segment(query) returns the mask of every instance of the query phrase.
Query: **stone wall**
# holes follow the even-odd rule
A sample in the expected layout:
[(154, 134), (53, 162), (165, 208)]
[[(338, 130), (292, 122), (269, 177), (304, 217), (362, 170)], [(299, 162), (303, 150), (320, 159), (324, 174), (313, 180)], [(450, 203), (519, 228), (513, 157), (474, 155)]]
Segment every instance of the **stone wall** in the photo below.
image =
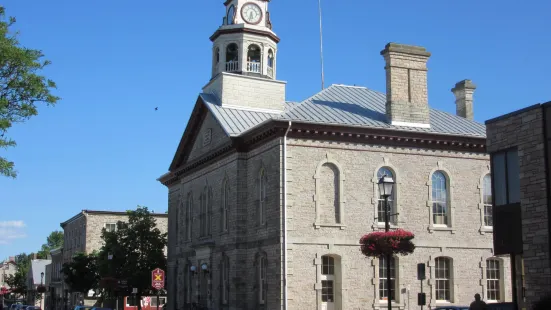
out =
[(215, 118), (212, 116), (211, 112), (208, 112), (202, 124), (191, 151), (188, 160), (191, 161), (219, 147), (225, 143), (230, 143), (231, 141)]
[(526, 291), (526, 303), (530, 305), (551, 290), (551, 270), (549, 265), (550, 259), (549, 245), (547, 201), (547, 183), (546, 179), (543, 118), (543, 110), (541, 106), (537, 105), (503, 117), (496, 120), (487, 121), (487, 133), (488, 139), (487, 146), (490, 153), (514, 147), (518, 148), (520, 174), (520, 197), (522, 217), (523, 245), (523, 252)]
[(82, 213), (80, 215), (69, 222), (63, 227), (64, 233), (64, 241), (63, 262), (65, 263), (70, 262), (74, 254), (87, 251), (87, 242), (86, 238), (88, 237), (87, 230), (86, 226), (87, 226), (86, 216)]
[[(419, 290), (419, 283), (416, 279), (416, 264), (427, 263), (427, 279), (425, 283), (427, 302), (432, 306), (439, 305), (434, 301), (434, 258), (441, 256), (452, 258), (453, 282), (451, 303), (457, 305), (468, 305), (476, 292), (486, 296), (485, 268), (487, 259), (492, 257), (492, 234), (483, 228), (481, 179), (490, 172), (488, 156), (484, 154), (388, 147), (328, 142), (316, 142), (300, 140), (289, 140), (288, 176), (289, 202), (288, 208), (289, 268), (289, 304), (292, 309), (321, 309), (319, 293), (321, 284), (318, 266), (322, 255), (331, 255), (339, 259), (342, 267), (342, 307), (336, 309), (377, 309), (380, 305), (378, 298), (378, 260), (367, 259), (361, 254), (358, 242), (363, 234), (384, 228), (375, 220), (377, 207), (377, 170), (382, 167), (388, 167), (394, 172), (396, 180), (398, 219), (397, 227), (406, 229), (415, 233), (416, 252), (411, 256), (399, 258), (399, 288), (398, 305), (406, 308), (408, 292), (410, 305), (416, 305), (416, 297)], [(324, 213), (319, 209), (334, 202), (317, 201), (331, 196), (324, 193), (327, 189), (316, 190), (316, 183), (323, 175), (316, 177), (318, 169), (329, 163), (337, 167), (341, 186), (340, 192), (341, 222), (330, 225), (316, 223), (317, 213)], [(441, 228), (432, 224), (431, 174), (437, 170), (445, 171), (449, 178), (452, 223), (451, 228)], [(503, 300), (510, 300), (510, 276), (508, 259), (499, 258), (503, 272)]]

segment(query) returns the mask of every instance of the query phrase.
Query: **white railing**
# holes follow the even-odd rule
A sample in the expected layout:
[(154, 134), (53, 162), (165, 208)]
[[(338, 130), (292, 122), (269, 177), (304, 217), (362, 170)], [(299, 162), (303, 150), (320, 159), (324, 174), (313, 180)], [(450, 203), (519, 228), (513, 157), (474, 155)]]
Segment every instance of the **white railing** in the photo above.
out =
[(226, 63), (226, 72), (232, 72), (239, 71), (239, 62), (237, 61), (230, 61)]
[(259, 62), (247, 62), (247, 71), (250, 72), (257, 73), (261, 73), (261, 63)]
[(273, 77), (273, 68), (269, 67), (267, 69), (267, 73), (269, 77)]

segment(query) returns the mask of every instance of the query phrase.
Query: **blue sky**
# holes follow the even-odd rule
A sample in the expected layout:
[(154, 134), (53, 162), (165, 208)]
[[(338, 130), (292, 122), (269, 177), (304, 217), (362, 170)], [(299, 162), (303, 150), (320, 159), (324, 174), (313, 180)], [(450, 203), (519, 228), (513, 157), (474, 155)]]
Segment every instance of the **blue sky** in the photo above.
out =
[[(199, 92), (210, 78), (211, 44), (208, 38), (220, 25), (224, 13), (223, 0), (180, 1), (106, 0), (83, 1), (67, 0), (4, 0), (8, 15), (17, 16), (20, 40), (24, 46), (41, 49), (53, 63), (45, 73), (59, 84), (56, 94), (64, 99), (54, 108), (40, 108), (40, 114), (25, 124), (18, 124), (9, 132), (19, 145), (0, 154), (16, 162), (18, 179), (0, 178), (0, 259), (24, 251), (37, 251), (51, 230), (61, 229), (58, 224), (84, 209), (107, 210), (127, 210), (139, 204), (159, 212), (167, 210), (167, 190), (156, 181), (168, 168)], [(425, 46), (433, 55), (429, 61), (429, 101), (432, 107), (455, 113), (454, 98), (450, 90), (457, 81), (468, 78), (478, 85), (475, 95), (475, 120), (482, 121), (530, 105), (551, 100), (551, 70), (550, 1), (489, 1), (465, 0), (460, 3), (451, 1), (389, 1), (323, 0), (325, 66), (326, 84), (354, 84), (385, 92), (384, 62), (379, 53), (388, 41)], [(278, 78), (287, 81), (287, 100), (300, 101), (320, 90), (319, 42), (317, 0), (275, 0), (270, 5), (274, 30), (281, 38), (278, 57)]]

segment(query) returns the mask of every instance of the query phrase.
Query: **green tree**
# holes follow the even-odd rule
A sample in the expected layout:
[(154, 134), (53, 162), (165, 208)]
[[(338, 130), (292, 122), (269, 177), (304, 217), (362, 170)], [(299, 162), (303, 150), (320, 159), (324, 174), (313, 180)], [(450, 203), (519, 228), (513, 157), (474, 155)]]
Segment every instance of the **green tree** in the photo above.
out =
[(96, 259), (97, 255), (93, 254), (77, 253), (72, 258), (71, 262), (63, 264), (62, 271), (65, 283), (70, 287), (72, 292), (79, 292), (85, 295), (92, 289), (96, 288), (99, 279), (97, 270)]
[(42, 245), (41, 249), (38, 253), (39, 258), (43, 259), (47, 258), (50, 251), (63, 246), (64, 239), (64, 235), (63, 232), (59, 231), (54, 231), (50, 233), (51, 234), (47, 237), (47, 241), (46, 243)]
[[(128, 223), (118, 222), (116, 231), (112, 232), (108, 232), (104, 229), (102, 233), (102, 238), (105, 242), (98, 255), (98, 266), (101, 279), (111, 278), (115, 278), (119, 280), (126, 280), (129, 288), (138, 288), (137, 296), (139, 301), (143, 295), (145, 296), (153, 294), (151, 286), (151, 271), (156, 268), (160, 268), (166, 270), (167, 261), (164, 252), (167, 242), (167, 234), (160, 231), (156, 226), (156, 220), (152, 215), (150, 211), (145, 207), (138, 206), (136, 210), (132, 211), (127, 211), (129, 219)], [(141, 309), (140, 302), (137, 307)]]
[[(0, 148), (6, 148), (16, 146), (15, 141), (4, 136), (13, 123), (21, 123), (38, 114), (36, 103), (44, 103), (48, 105), (55, 105), (59, 98), (51, 94), (51, 90), (57, 87), (54, 82), (40, 75), (40, 71), (51, 63), (44, 58), (42, 51), (31, 49), (21, 46), (17, 38), (18, 33), (10, 30), (16, 21), (14, 17), (6, 18), (4, 7), (0, 5)], [(0, 175), (16, 178), (15, 164), (0, 156)]]
[(9, 275), (6, 280), (7, 283), (15, 294), (21, 296), (25, 296), (27, 291), (27, 275), (30, 268), (31, 255), (27, 255), (26, 253), (21, 253), (15, 257), (15, 262), (17, 269), (15, 275)]

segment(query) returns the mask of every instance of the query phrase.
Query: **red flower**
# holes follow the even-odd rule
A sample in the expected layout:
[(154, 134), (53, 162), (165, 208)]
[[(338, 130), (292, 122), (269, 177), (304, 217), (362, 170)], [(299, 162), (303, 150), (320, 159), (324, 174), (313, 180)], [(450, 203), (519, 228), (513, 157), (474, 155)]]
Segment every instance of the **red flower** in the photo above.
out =
[(385, 254), (392, 254), (407, 255), (413, 253), (415, 246), (411, 240), (414, 238), (414, 234), (410, 232), (400, 229), (387, 232), (375, 232), (364, 235), (360, 240), (361, 250), (363, 254), (369, 257), (378, 257)]

